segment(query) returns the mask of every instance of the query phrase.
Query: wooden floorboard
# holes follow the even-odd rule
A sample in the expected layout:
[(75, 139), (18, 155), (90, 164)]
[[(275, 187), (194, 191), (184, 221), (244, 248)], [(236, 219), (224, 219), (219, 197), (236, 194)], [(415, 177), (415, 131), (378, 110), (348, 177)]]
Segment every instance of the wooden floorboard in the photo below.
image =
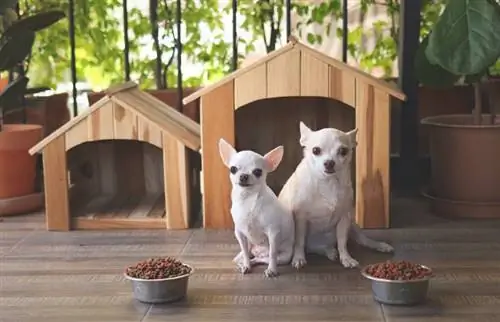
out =
[[(393, 203), (393, 228), (386, 230), (367, 230), (369, 236), (391, 242), (396, 250), (393, 255), (379, 254), (354, 245), (349, 245), (353, 255), (363, 265), (391, 258), (419, 261), (434, 268), (436, 275), (431, 284), (428, 302), (421, 306), (409, 307), (393, 307), (377, 304), (371, 297), (370, 284), (360, 276), (359, 270), (349, 270), (317, 256), (310, 256), (306, 268), (298, 273), (289, 266), (280, 267), (281, 277), (271, 280), (263, 278), (264, 267), (257, 267), (252, 274), (243, 276), (236, 272), (231, 260), (239, 250), (232, 231), (220, 230), (194, 230), (176, 231), (156, 230), (125, 230), (46, 232), (43, 213), (0, 218), (0, 322), (28, 322), (35, 321), (68, 322), (188, 321), (201, 322), (240, 321), (264, 322), (271, 321), (392, 321), (396, 322), (423, 321), (500, 321), (500, 221), (455, 221), (429, 216), (426, 205), (420, 201), (399, 199)], [(195, 267), (196, 272), (190, 280), (188, 300), (171, 305), (145, 305), (132, 300), (130, 284), (122, 277), (125, 267), (139, 260), (158, 255), (177, 256)], [(162, 205), (160, 200), (155, 208), (158, 214)]]

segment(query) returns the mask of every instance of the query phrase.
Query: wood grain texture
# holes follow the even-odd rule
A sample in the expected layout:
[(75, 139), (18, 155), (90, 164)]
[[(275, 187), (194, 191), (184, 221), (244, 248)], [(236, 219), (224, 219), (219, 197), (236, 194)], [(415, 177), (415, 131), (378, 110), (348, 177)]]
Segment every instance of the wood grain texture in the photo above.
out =
[(390, 102), (388, 94), (379, 90), (368, 84), (357, 80), (356, 86), (357, 90), (356, 105), (356, 122), (358, 143), (356, 151), (356, 222), (363, 228), (389, 228), (389, 207), (390, 189), (389, 185), (390, 137)]
[[(89, 137), (88, 137), (90, 141), (102, 140), (106, 140), (115, 138), (114, 123), (114, 109), (113, 104), (114, 103), (110, 102), (105, 105), (99, 109), (90, 114), (88, 118), (88, 129)], [(73, 129), (68, 130), (72, 131)]]
[(202, 126), (202, 145), (203, 193), (203, 224), (205, 228), (232, 228), (233, 224), (229, 209), (230, 209), (230, 192), (231, 188), (226, 168), (220, 158), (218, 147), (219, 138), (222, 138), (234, 146), (235, 142), (234, 107), (234, 82), (229, 82), (202, 97), (200, 118)]
[(138, 138), (140, 141), (147, 142), (159, 148), (163, 147), (162, 146), (162, 132), (158, 126), (150, 122), (146, 119), (144, 117), (138, 116)]
[(329, 96), (333, 99), (337, 100), (354, 108), (356, 104), (356, 80), (353, 75), (338, 68), (331, 66), (329, 67), (330, 89)]
[(65, 133), (65, 150), (67, 151), (76, 146), (82, 143), (87, 141), (89, 137), (89, 130), (88, 119), (84, 119), (78, 123), (72, 129)]
[(166, 225), (167, 229), (185, 229), (189, 228), (189, 199), (188, 178), (189, 172), (187, 166), (187, 152), (184, 145), (178, 141), (175, 137), (166, 133), (163, 136), (163, 159), (165, 194), (166, 220)]
[[(350, 252), (364, 265), (388, 259), (406, 259), (427, 264), (435, 270), (435, 276), (431, 282), (427, 303), (413, 307), (395, 307), (380, 305), (372, 299), (370, 283), (362, 278), (358, 270), (343, 269), (340, 264), (315, 256), (308, 256), (308, 267), (298, 272), (289, 265), (279, 266), (281, 277), (271, 280), (264, 278), (262, 265), (255, 267), (252, 273), (244, 275), (237, 272), (231, 260), (239, 249), (232, 230), (176, 230), (154, 229), (52, 233), (44, 230), (44, 217), (42, 213), (3, 218), (0, 228), (0, 307), (2, 322), (36, 322), (40, 321), (65, 322), (129, 321), (133, 322), (176, 321), (214, 322), (219, 321), (266, 322), (361, 321), (421, 322), (492, 321), (500, 321), (500, 276), (497, 259), (500, 255), (500, 220), (474, 221), (458, 221), (435, 217), (428, 213), (426, 203), (419, 199), (397, 199), (393, 204), (399, 228), (386, 230), (369, 230), (365, 232), (372, 238), (390, 241), (396, 248), (395, 254), (380, 254), (349, 244)], [(197, 271), (190, 278), (187, 299), (171, 305), (149, 305), (138, 303), (132, 299), (130, 283), (123, 278), (124, 268), (138, 261), (159, 254), (174, 256), (194, 266)]]
[(301, 56), (301, 62), (300, 67), (290, 66), (289, 68), (293, 69), (300, 68), (300, 96), (325, 97), (329, 97), (330, 89), (329, 69), (329, 65), (302, 51)]
[(119, 104), (113, 103), (113, 116), (114, 118), (113, 123), (115, 138), (124, 139), (138, 139), (138, 135), (137, 114), (131, 110), (123, 107)]
[(234, 104), (235, 110), (251, 102), (258, 100), (263, 99), (267, 97), (267, 71), (266, 64), (262, 64), (254, 69), (234, 79), (234, 84), (235, 88), (234, 91)]
[(301, 51), (294, 49), (274, 58), (267, 62), (267, 97), (269, 98), (273, 97), (296, 96), (300, 96), (301, 66)]
[(45, 206), (46, 211), (47, 229), (49, 230), (68, 231), (70, 228), (70, 222), (68, 188), (67, 165), (65, 147), (65, 136), (59, 136), (46, 146), (43, 152), (44, 178)]

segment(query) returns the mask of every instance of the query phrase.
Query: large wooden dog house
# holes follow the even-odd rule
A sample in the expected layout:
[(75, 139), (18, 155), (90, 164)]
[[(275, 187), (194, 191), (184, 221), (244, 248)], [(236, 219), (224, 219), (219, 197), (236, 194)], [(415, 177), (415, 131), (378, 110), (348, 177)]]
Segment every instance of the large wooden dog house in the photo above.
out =
[(233, 226), (230, 214), (230, 185), (227, 170), (220, 160), (217, 141), (222, 138), (235, 145), (235, 111), (251, 102), (268, 98), (305, 96), (330, 98), (346, 104), (355, 109), (355, 125), (359, 129), (356, 156), (356, 221), (363, 228), (387, 228), (389, 224), (389, 205), (390, 189), (389, 185), (390, 137), (390, 104), (391, 96), (404, 101), (406, 96), (390, 84), (343, 63), (299, 42), (292, 36), (290, 42), (284, 47), (269, 54), (265, 57), (192, 94), (184, 99), (184, 105), (200, 98), (201, 102), (200, 121), (201, 125), (204, 226), (208, 228), (229, 228)]
[(198, 151), (200, 146), (200, 128), (197, 123), (149, 94), (140, 90), (135, 83), (131, 82), (107, 90), (105, 96), (80, 115), (74, 118), (40, 142), (30, 150), (30, 154), (43, 153), (46, 224), (49, 230), (130, 228), (159, 228), (180, 229), (187, 228), (190, 209), (188, 171), (186, 157), (186, 147)]

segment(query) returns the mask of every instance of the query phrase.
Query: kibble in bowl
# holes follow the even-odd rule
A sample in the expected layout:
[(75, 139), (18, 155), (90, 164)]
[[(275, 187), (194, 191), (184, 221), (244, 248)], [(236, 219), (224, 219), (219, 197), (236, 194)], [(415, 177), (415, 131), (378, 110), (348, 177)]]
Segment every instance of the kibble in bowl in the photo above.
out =
[(369, 265), (362, 269), (362, 275), (372, 281), (372, 291), (374, 299), (379, 302), (386, 304), (399, 305), (412, 305), (420, 303), (426, 299), (430, 280), (433, 275), (432, 270), (426, 266), (402, 260), (403, 261), (388, 261)]
[(136, 299), (145, 303), (162, 303), (173, 302), (184, 298), (187, 294), (188, 282), (189, 277), (194, 271), (192, 267), (172, 257), (157, 257), (141, 261), (133, 265), (126, 268), (124, 277), (132, 282), (133, 294)]

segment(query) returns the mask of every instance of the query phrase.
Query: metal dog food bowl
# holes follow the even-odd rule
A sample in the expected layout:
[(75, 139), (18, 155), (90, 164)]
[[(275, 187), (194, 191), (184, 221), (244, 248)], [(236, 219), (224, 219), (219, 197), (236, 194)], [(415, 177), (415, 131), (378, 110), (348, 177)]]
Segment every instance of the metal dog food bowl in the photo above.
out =
[(430, 280), (432, 276), (432, 270), (426, 266), (420, 265), (422, 267), (430, 271), (431, 275), (420, 279), (412, 280), (392, 280), (377, 278), (372, 276), (367, 273), (368, 266), (364, 267), (361, 272), (363, 276), (371, 281), (373, 298), (378, 302), (391, 305), (414, 305), (422, 303), (426, 300)]
[(140, 302), (152, 304), (168, 303), (180, 300), (186, 297), (188, 286), (188, 282), (190, 275), (192, 275), (194, 271), (192, 267), (188, 265), (184, 265), (190, 267), (190, 273), (170, 278), (153, 280), (134, 278), (124, 274), (125, 278), (131, 281), (133, 292), (133, 297)]

